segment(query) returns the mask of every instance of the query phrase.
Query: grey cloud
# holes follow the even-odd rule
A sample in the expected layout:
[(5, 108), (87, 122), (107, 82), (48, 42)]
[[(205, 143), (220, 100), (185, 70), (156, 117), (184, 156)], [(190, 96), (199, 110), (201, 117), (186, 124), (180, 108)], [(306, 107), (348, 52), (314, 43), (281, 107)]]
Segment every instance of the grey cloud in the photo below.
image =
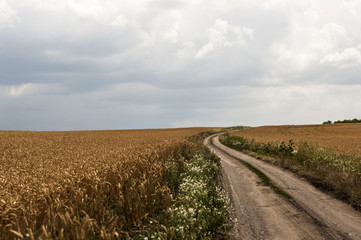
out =
[[(355, 89), (360, 90), (360, 29), (361, 18), (352, 12), (361, 6), (352, 1), (334, 1), (332, 5), (323, 0), (316, 1), (311, 4), (307, 1), (234, 1), (165, 1), (161, 0), (145, 1), (67, 1), (15, 0), (0, 6), (0, 11), (8, 11), (0, 20), (0, 129), (57, 130), (90, 129), (140, 128), (201, 125), (247, 125), (289, 123), (315, 123), (349, 114), (358, 114), (357, 108), (347, 103), (352, 102), (361, 102)], [(342, 88), (340, 94), (334, 91)]]

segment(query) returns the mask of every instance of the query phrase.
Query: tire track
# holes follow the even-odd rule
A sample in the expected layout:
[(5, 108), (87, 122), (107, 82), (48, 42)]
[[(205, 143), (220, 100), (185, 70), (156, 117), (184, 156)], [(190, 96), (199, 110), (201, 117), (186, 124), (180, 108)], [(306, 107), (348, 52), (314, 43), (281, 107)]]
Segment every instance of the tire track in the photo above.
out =
[[(223, 173), (222, 181), (225, 189), (229, 194), (232, 200), (234, 208), (232, 213), (233, 217), (237, 219), (232, 230), (233, 239), (361, 239), (361, 214), (346, 204), (320, 191), (305, 181), (297, 177), (288, 171), (269, 164), (227, 147), (221, 144), (218, 139), (220, 134), (216, 134), (205, 139), (204, 143), (221, 158)], [(262, 185), (260, 180), (256, 175), (243, 165), (245, 163), (250, 164), (268, 176), (274, 184), (292, 196), (293, 200), (288, 200), (276, 194), (268, 187)]]

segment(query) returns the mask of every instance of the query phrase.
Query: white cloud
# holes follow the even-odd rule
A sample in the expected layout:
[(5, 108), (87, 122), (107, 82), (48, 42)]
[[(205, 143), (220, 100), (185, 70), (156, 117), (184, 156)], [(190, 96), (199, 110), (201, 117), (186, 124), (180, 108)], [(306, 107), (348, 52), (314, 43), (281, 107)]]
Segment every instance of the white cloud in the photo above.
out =
[[(300, 72), (304, 72), (317, 66), (322, 58), (326, 55), (337, 50), (349, 41), (347, 30), (338, 24), (331, 22), (325, 23), (321, 25), (320, 22), (319, 17), (315, 16), (312, 18), (306, 18), (310, 13), (308, 10), (297, 16), (292, 25), (289, 34), (287, 34), (285, 39), (274, 44), (271, 50), (272, 51), (274, 68), (272, 71), (277, 71), (279, 75), (285, 74), (289, 78), (288, 74), (292, 74), (293, 71)], [(304, 21), (303, 18), (309, 19)]]
[(287, 9), (289, 10), (293, 8), (302, 8), (309, 3), (308, 2), (307, 0), (300, 1), (298, 0), (291, 1), (293, 2), (281, 0), (275, 0), (261, 1), (263, 0), (259, 1), (261, 6), (265, 8), (273, 9), (277, 10), (282, 9)]
[(10, 7), (7, 3), (6, 0), (0, 0), (0, 29), (6, 27), (14, 27), (16, 23), (20, 21), (15, 10)]
[(173, 28), (164, 34), (164, 38), (168, 41), (172, 43), (177, 43), (178, 39), (178, 26), (174, 26)]
[(26, 97), (33, 96), (37, 94), (42, 94), (59, 93), (60, 91), (59, 87), (51, 84), (45, 84), (25, 83), (27, 84), (23, 84), (10, 86), (3, 88), (3, 91), (5, 91), (7, 96), (12, 97)]
[(332, 53), (328, 54), (323, 58), (321, 59), (321, 63), (325, 64), (329, 64), (340, 68), (346, 68), (361, 65), (361, 51), (356, 48), (347, 48), (340, 52)]
[(109, 16), (109, 14), (107, 10), (102, 5), (97, 2), (81, 2), (69, 1), (68, 4), (69, 8), (73, 11), (76, 16), (80, 18), (85, 19), (100, 21), (107, 21)]
[(202, 59), (203, 58), (210, 53), (219, 49), (230, 47), (237, 45), (243, 45), (247, 41), (253, 39), (253, 30), (249, 28), (236, 26), (230, 24), (226, 21), (221, 19), (217, 19), (212, 27), (207, 30), (208, 42), (197, 52), (195, 57), (198, 59)]
[(68, 7), (74, 15), (81, 20), (92, 22), (91, 21), (109, 25), (113, 27), (123, 29), (132, 22), (121, 12), (127, 12), (122, 10), (122, 4), (119, 2), (111, 0), (103, 1), (99, 1), (96, 0), (92, 1), (68, 1), (67, 4)]
[(22, 84), (24, 85), (10, 87), (9, 91), (9, 95), (12, 96), (20, 96), (31, 90), (33, 86), (31, 83), (27, 83), (29, 84)]
[(359, 15), (361, 7), (361, 1), (359, 0), (343, 0), (341, 4), (341, 8), (345, 9), (354, 15)]
[(120, 15), (118, 15), (111, 23), (112, 26), (114, 27), (123, 29), (124, 28), (129, 24), (129, 22), (124, 16)]

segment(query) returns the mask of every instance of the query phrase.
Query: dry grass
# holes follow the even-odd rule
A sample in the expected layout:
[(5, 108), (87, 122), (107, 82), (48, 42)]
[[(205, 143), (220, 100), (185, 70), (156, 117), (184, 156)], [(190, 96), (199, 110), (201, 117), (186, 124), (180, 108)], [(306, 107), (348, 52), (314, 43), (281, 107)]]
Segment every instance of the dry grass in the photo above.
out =
[(87, 239), (91, 238), (110, 239), (120, 236), (127, 237), (136, 229), (140, 228), (144, 219), (169, 206), (170, 196), (170, 191), (167, 185), (167, 174), (165, 166), (165, 161), (182, 161), (182, 157), (186, 157), (194, 152), (196, 147), (185, 138), (210, 129), (202, 128), (182, 129), (107, 131), (57, 132), (18, 132), (0, 131), (0, 239), (12, 239), (17, 238), (34, 239)]
[(356, 154), (361, 156), (361, 124), (355, 123), (357, 124), (335, 124), (313, 125), (296, 125), (274, 126), (266, 126), (251, 128), (239, 131), (233, 132), (232, 135), (237, 136), (241, 136), (247, 139), (255, 139), (256, 142), (266, 143), (274, 141), (279, 142), (283, 141), (287, 143), (291, 138), (297, 144), (301, 142), (310, 142), (324, 148), (330, 149), (340, 154)]

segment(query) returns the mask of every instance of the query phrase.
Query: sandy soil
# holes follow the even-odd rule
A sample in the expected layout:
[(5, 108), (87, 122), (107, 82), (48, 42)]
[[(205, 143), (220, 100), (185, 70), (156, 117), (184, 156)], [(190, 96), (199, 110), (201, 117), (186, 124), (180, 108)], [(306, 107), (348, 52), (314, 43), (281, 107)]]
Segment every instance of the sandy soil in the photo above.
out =
[[(231, 232), (233, 239), (338, 239), (361, 239), (361, 214), (346, 204), (322, 192), (303, 180), (288, 171), (256, 159), (247, 155), (224, 146), (218, 141), (219, 134), (206, 138), (204, 143), (221, 158), (223, 174), (222, 181), (225, 189), (229, 194), (232, 200), (233, 206), (233, 210), (231, 214), (234, 221), (234, 225)], [(243, 162), (249, 163), (267, 175), (272, 181), (276, 185), (291, 195), (293, 199), (289, 200), (275, 193), (271, 188), (262, 185), (261, 180), (252, 172), (241, 163)]]

